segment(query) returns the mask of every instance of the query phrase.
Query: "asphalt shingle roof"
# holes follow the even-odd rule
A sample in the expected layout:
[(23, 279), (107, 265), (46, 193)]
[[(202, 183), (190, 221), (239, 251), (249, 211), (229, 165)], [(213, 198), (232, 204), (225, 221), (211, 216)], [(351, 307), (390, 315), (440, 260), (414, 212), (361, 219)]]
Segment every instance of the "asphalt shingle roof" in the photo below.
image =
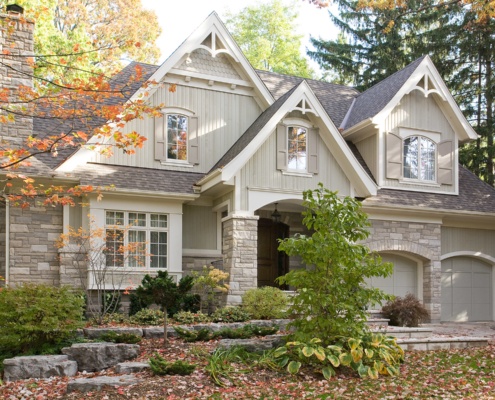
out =
[(426, 56), (423, 56), (410, 64), (403, 69), (395, 73), (357, 96), (352, 108), (343, 128), (347, 129), (369, 118), (373, 117), (377, 114), (388, 104), (409, 78)]
[(313, 91), (325, 110), (338, 129), (341, 124), (345, 116), (355, 97), (360, 93), (354, 88), (321, 81), (285, 75), (264, 71), (256, 71), (276, 100), (291, 89), (305, 80)]
[(488, 213), (495, 214), (495, 189), (481, 180), (471, 172), (459, 164), (459, 194), (455, 195), (431, 193), (407, 191), (392, 189), (379, 189), (377, 195), (366, 199), (363, 203), (365, 205), (394, 205), (430, 209), (436, 209), (448, 211), (466, 211)]
[(81, 185), (89, 185), (103, 187), (108, 187), (113, 185), (115, 189), (128, 190), (136, 190), (150, 192), (159, 192), (185, 194), (193, 194), (193, 185), (204, 176), (204, 174), (187, 172), (145, 168), (140, 168), (124, 166), (89, 163), (78, 169), (76, 174), (80, 179)]

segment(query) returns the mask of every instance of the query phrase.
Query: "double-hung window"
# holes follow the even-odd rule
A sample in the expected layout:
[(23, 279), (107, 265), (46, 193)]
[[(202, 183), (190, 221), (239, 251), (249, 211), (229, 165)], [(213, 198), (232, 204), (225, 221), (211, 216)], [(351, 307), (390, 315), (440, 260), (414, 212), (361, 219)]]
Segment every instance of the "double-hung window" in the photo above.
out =
[(302, 127), (292, 126), (287, 127), (288, 148), (288, 157), (287, 164), (288, 170), (303, 172), (307, 172), (307, 129)]
[(403, 173), (404, 178), (418, 180), (436, 182), (436, 144), (431, 140), (423, 136), (410, 136), (404, 140), (403, 155), (404, 162), (403, 167), (404, 168)]
[(154, 269), (167, 269), (168, 221), (168, 214), (132, 212), (120, 211), (106, 211), (105, 227), (106, 237), (106, 245), (105, 254), (107, 266)]
[(167, 160), (173, 160), (188, 161), (188, 156), (187, 152), (188, 146), (188, 116), (177, 114), (167, 114), (166, 116), (167, 136)]

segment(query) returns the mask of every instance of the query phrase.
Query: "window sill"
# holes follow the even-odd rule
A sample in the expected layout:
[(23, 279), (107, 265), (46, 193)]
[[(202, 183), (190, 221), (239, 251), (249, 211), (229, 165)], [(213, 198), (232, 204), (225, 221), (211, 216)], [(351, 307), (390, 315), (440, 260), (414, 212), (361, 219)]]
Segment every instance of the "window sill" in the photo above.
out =
[(182, 167), (189, 168), (193, 168), (195, 164), (191, 164), (187, 162), (182, 162), (164, 161), (160, 161), (161, 165), (165, 166)]
[(414, 179), (409, 180), (403, 178), (399, 180), (399, 183), (409, 185), (419, 185), (433, 187), (441, 187), (441, 184), (440, 184), (436, 182), (427, 181), (419, 180), (412, 180)]
[(282, 175), (291, 176), (303, 177), (308, 178), (312, 178), (314, 174), (305, 172), (289, 171), (282, 171)]

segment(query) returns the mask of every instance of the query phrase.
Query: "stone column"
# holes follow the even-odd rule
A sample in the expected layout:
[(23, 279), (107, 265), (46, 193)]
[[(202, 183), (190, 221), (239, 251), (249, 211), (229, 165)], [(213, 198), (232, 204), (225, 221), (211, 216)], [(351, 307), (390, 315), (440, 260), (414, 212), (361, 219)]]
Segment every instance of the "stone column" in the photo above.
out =
[(257, 287), (257, 251), (258, 229), (258, 216), (238, 216), (234, 215), (228, 217), (223, 220), (223, 246), (224, 270), (230, 274), (230, 289), (227, 298), (227, 305), (233, 305), (242, 304), (242, 295), (248, 290)]

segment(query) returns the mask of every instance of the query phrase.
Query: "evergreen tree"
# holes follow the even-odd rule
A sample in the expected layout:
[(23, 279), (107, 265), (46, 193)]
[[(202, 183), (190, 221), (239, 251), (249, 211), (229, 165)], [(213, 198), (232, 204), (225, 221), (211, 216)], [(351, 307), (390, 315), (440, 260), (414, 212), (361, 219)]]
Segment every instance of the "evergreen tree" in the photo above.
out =
[(460, 161), (488, 183), (494, 185), (494, 115), (495, 99), (492, 93), (495, 43), (493, 22), (489, 19), (480, 20), (475, 12), (459, 3), (440, 6), (433, 0), (408, 0), (403, 7), (383, 10), (359, 8), (357, 0), (338, 0), (340, 15), (329, 14), (333, 22), (340, 29), (346, 40), (327, 41), (311, 39), (316, 51), (307, 53), (324, 69), (337, 71), (338, 80), (352, 84), (361, 90), (367, 89), (426, 53), (430, 56), (465, 115), (480, 136), (477, 142), (462, 147)]

